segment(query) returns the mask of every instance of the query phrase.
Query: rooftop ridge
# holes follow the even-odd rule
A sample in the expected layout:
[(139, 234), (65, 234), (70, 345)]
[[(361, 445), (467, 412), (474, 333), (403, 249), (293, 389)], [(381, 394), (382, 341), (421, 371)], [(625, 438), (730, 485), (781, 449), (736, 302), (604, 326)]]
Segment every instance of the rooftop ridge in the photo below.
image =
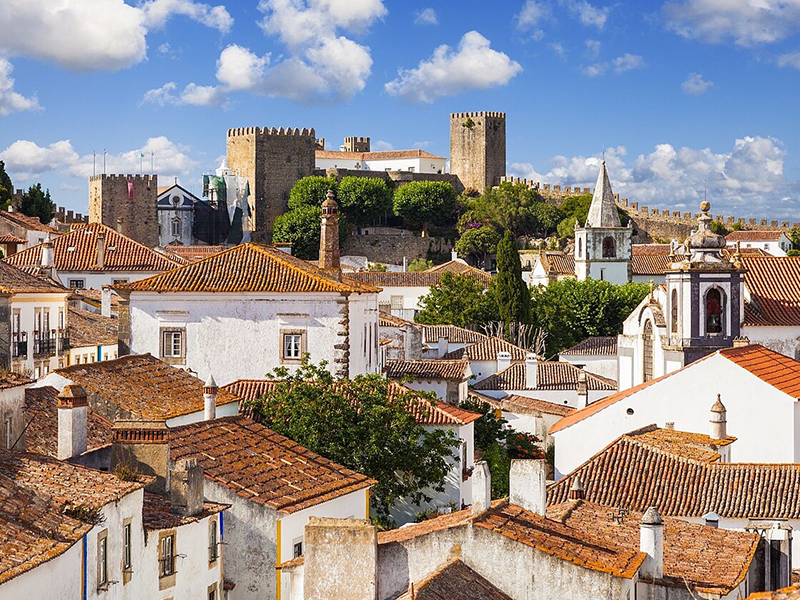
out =
[(249, 135), (264, 136), (299, 136), (315, 138), (315, 132), (314, 128), (296, 128), (254, 127), (240, 127), (238, 128), (232, 128), (227, 130), (227, 137), (233, 137)]

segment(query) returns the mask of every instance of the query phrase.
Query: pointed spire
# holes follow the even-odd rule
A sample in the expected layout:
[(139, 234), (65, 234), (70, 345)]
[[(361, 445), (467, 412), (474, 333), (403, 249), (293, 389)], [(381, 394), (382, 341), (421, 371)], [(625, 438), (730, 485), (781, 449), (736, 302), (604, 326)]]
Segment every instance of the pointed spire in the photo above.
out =
[(586, 222), (586, 227), (621, 227), (621, 224), (607, 170), (605, 161), (602, 161), (601, 167), (595, 187), (593, 197)]

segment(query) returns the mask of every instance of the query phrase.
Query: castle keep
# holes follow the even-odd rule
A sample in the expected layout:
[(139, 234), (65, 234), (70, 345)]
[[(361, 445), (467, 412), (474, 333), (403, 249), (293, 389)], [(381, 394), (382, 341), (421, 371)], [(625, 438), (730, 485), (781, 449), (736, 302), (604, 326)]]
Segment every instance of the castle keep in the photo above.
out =
[(506, 116), (504, 112), (479, 112), (455, 113), (450, 115), (450, 172), (458, 177), (465, 188), (473, 188), (481, 192), (485, 189), (500, 184), (500, 179), (506, 175)]
[(314, 129), (246, 127), (227, 130), (227, 165), (231, 171), (249, 180), (251, 189), (250, 204), (252, 240), (260, 242), (269, 241), (275, 218), (287, 210), (289, 194), (294, 184), (298, 179), (314, 174), (316, 141)]
[(89, 223), (101, 223), (149, 247), (158, 246), (159, 240), (157, 209), (157, 175), (112, 175), (100, 174), (89, 177)]

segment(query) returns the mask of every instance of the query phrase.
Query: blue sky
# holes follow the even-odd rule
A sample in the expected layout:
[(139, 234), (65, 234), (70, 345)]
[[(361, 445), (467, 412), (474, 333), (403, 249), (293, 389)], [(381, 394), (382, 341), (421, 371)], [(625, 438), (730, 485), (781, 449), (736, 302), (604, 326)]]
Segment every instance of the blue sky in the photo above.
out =
[(682, 0), (641, 2), (588, 0), (470, 0), (439, 2), (408, 0), (240, 0), (215, 5), (190, 0), (4, 0), (0, 5), (0, 28), (11, 33), (0, 42), (0, 154), (18, 188), (41, 180), (59, 204), (84, 212), (88, 205), (86, 176), (92, 172), (92, 152), (108, 152), (109, 172), (138, 172), (140, 151), (148, 171), (150, 150), (162, 184), (175, 178), (198, 192), (201, 174), (216, 167), (225, 148), (225, 129), (237, 126), (312, 127), (335, 148), (346, 135), (370, 136), (376, 148), (420, 148), (448, 156), (448, 113), (479, 110), (507, 112), (508, 173), (563, 185), (592, 186), (604, 147), (615, 191), (646, 206), (694, 210), (706, 187), (716, 213), (800, 220), (800, 121), (795, 117), (800, 77), (800, 0)]

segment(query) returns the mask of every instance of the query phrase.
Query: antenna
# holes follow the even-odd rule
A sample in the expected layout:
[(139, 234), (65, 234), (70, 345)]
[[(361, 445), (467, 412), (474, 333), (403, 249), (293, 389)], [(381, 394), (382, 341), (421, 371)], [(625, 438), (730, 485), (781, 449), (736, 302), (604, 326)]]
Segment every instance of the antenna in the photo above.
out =
[(605, 161), (605, 144), (603, 143), (602, 160)]
[(704, 178), (704, 201), (707, 201), (707, 178)]

